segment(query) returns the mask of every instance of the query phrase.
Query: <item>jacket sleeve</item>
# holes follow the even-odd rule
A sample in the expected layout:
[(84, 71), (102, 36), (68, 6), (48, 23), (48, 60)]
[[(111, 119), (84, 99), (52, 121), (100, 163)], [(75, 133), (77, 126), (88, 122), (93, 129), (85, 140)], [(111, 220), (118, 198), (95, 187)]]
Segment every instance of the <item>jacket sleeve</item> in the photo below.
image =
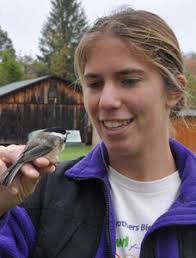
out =
[(27, 213), (24, 208), (18, 207), (16, 207), (1, 217), (0, 222), (0, 258), (24, 258), (28, 257), (31, 247), (32, 249), (34, 244), (35, 238), (35, 230), (33, 225)]
[(53, 187), (49, 187), (50, 190), (46, 193), (46, 187), (48, 183), (48, 178), (52, 178), (49, 182), (53, 181), (53, 178), (57, 176), (58, 180), (62, 182), (61, 178), (68, 167), (72, 166), (76, 162), (64, 162), (59, 165), (57, 170), (54, 174), (48, 175), (43, 176), (38, 184), (34, 193), (30, 196), (20, 205), (10, 211), (0, 218), (0, 258), (26, 258), (30, 256), (34, 253), (34, 249), (36, 245), (37, 237), (36, 233), (39, 227), (40, 215), (43, 207), (46, 203), (50, 202), (50, 195), (54, 195), (54, 191)]

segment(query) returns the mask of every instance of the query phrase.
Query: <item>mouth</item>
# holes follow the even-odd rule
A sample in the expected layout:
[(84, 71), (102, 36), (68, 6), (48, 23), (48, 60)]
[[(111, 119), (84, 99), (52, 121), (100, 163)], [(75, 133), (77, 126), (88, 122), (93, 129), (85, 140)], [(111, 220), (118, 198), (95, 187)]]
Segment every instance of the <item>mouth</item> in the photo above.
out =
[(128, 125), (132, 122), (133, 122), (134, 118), (129, 118), (131, 119), (121, 120), (103, 120), (102, 122), (105, 128), (110, 129), (116, 129), (127, 126)]

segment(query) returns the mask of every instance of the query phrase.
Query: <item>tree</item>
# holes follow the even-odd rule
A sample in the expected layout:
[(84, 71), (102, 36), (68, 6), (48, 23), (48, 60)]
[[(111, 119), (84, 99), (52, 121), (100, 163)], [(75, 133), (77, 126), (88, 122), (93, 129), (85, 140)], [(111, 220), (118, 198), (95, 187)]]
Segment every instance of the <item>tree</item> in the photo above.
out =
[(52, 8), (46, 23), (45, 24), (42, 31), (42, 37), (40, 38), (40, 42), (39, 47), (42, 54), (38, 59), (41, 60), (46, 64), (50, 73), (57, 75), (70, 80), (75, 80), (74, 69), (74, 55), (75, 49), (82, 35), (86, 29), (87, 25), (86, 17), (83, 9), (80, 2), (76, 0), (51, 0)]
[(192, 52), (185, 56), (184, 57), (186, 72), (186, 76), (188, 80), (188, 103), (189, 107), (196, 108), (196, 54)]
[(2, 52), (6, 49), (9, 49), (11, 54), (15, 56), (15, 52), (12, 41), (11, 40), (8, 36), (7, 32), (2, 30), (0, 25), (0, 57), (2, 56)]
[(188, 81), (188, 106), (194, 108), (196, 108), (196, 76), (189, 74), (187, 75)]
[(30, 79), (42, 76), (47, 75), (49, 74), (49, 70), (48, 72), (47, 68), (44, 63), (34, 58), (30, 55), (25, 55), (23, 56), (21, 55), (17, 57), (17, 61), (18, 61), (22, 69), (23, 73), (23, 79)]
[(2, 59), (0, 63), (0, 86), (16, 81), (21, 80), (23, 75), (22, 70), (20, 65), (9, 49), (6, 49), (2, 51)]

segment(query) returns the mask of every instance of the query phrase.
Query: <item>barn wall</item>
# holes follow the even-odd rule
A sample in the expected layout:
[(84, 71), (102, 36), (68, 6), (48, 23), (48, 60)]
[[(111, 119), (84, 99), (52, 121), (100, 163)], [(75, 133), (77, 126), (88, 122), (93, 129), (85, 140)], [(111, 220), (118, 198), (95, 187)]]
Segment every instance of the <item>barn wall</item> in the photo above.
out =
[(30, 104), (48, 104), (52, 103), (61, 104), (83, 104), (83, 100), (82, 95), (78, 90), (74, 90), (73, 86), (63, 83), (65, 82), (50, 80), (45, 80), (47, 81), (39, 82), (35, 85), (29, 86), (17, 92), (13, 92), (13, 93), (4, 97), (0, 99), (0, 104), (25, 104), (23, 103)]
[(183, 119), (177, 119), (172, 122), (173, 128), (174, 126), (174, 137), (181, 142), (186, 146), (196, 153), (196, 117), (188, 117), (190, 118), (185, 118), (183, 122)]
[(22, 143), (26, 141), (28, 133), (36, 129), (58, 125), (70, 130), (75, 129), (80, 130), (82, 138), (82, 141), (85, 137), (85, 129), (86, 125), (85, 116), (85, 112), (83, 104), (82, 94), (60, 80), (46, 80), (28, 87), (10, 95), (0, 99), (0, 143), (6, 144), (11, 143)]

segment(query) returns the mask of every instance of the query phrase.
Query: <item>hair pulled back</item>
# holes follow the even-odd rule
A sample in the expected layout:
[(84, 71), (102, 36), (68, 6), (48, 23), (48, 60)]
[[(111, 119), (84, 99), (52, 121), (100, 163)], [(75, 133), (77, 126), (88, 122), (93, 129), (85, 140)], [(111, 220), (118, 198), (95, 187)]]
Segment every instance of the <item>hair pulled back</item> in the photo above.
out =
[(176, 76), (180, 74), (184, 74), (184, 67), (182, 55), (175, 35), (172, 30), (163, 19), (157, 15), (147, 11), (139, 10), (135, 10), (131, 8), (127, 8), (127, 9), (116, 12), (110, 15), (98, 19), (90, 29), (83, 36), (75, 52), (75, 69), (82, 84), (83, 82), (83, 78), (85, 65), (88, 59), (88, 50), (92, 47), (94, 42), (106, 36), (112, 36), (120, 39), (130, 46), (130, 50), (136, 50), (137, 53), (157, 68), (164, 79), (167, 90), (183, 93), (182, 97), (175, 107), (171, 111), (170, 115), (175, 116), (184, 106), (186, 102), (186, 96), (184, 90)]

